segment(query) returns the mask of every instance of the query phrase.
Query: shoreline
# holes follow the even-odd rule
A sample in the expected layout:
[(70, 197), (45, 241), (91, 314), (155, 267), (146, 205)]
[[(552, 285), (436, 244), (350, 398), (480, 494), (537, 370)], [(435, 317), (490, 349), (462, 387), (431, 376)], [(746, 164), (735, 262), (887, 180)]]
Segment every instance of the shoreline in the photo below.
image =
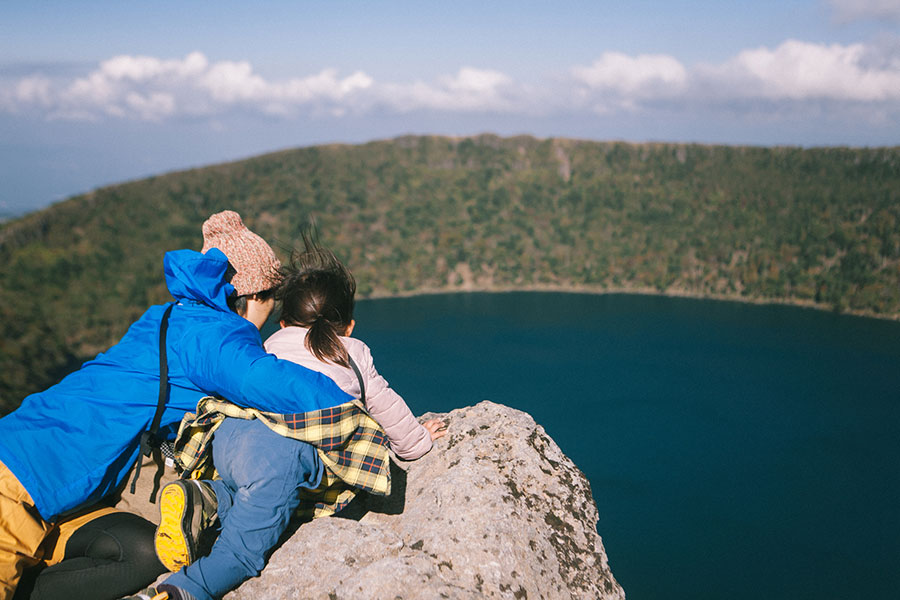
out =
[(567, 286), (548, 284), (533, 284), (521, 286), (483, 286), (471, 285), (455, 287), (425, 288), (393, 293), (377, 289), (359, 300), (398, 298), (407, 298), (421, 296), (447, 294), (482, 293), (539, 292), (573, 293), (597, 295), (618, 294), (709, 300), (759, 305), (780, 305), (834, 313), (843, 316), (851, 316), (875, 319), (885, 321), (900, 321), (900, 313), (887, 314), (861, 310), (846, 309), (836, 313), (831, 305), (819, 303), (808, 300), (777, 298), (747, 297), (721, 294), (712, 294), (693, 292), (685, 290), (671, 290), (659, 291), (654, 288), (610, 287), (583, 285)]

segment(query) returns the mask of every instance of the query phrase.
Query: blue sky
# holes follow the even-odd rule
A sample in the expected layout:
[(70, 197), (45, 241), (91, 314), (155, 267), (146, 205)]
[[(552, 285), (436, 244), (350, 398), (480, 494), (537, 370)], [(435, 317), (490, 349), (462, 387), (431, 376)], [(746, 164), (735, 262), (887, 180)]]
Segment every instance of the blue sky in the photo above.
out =
[(153, 2), (48, 1), (4, 2), (0, 12), (0, 214), (17, 214), (105, 184), (287, 148), (330, 142), (355, 143), (407, 134), (469, 135), (485, 132), (611, 140), (807, 146), (832, 145), (876, 146), (900, 144), (900, 0), (793, 0), (749, 2), (677, 1), (587, 2), (483, 1), (256, 2), (157, 0)]

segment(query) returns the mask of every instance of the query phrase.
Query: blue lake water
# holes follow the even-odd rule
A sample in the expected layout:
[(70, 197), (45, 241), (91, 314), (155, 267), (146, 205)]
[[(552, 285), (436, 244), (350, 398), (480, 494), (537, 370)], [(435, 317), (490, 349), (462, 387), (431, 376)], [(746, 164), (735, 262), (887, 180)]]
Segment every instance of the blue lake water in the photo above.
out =
[(900, 574), (900, 323), (844, 316), (798, 308), (645, 296), (535, 293), (445, 295), (362, 301), (357, 306), (355, 335), (369, 343), (378, 369), (416, 412), (447, 411), (486, 399), (528, 411), (587, 475), (601, 516), (599, 526), (613, 571), (631, 600), (899, 598)]

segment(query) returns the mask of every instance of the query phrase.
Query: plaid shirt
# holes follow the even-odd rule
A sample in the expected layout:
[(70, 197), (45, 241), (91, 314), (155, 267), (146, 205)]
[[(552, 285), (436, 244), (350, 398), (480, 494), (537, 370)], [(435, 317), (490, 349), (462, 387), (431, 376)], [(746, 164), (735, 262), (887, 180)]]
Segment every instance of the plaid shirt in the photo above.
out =
[(354, 400), (332, 408), (297, 414), (275, 414), (237, 406), (219, 398), (207, 397), (199, 401), (196, 414), (188, 413), (182, 420), (175, 445), (175, 459), (184, 469), (185, 475), (195, 479), (210, 479), (217, 476), (213, 465), (210, 442), (215, 431), (225, 418), (259, 419), (277, 434), (307, 442), (316, 447), (326, 471), (317, 490), (302, 490), (300, 505), (297, 510), (297, 517), (305, 520), (331, 515), (347, 505), (360, 490), (379, 495), (390, 494), (390, 476), (388, 442), (384, 431), (367, 412), (360, 400)]

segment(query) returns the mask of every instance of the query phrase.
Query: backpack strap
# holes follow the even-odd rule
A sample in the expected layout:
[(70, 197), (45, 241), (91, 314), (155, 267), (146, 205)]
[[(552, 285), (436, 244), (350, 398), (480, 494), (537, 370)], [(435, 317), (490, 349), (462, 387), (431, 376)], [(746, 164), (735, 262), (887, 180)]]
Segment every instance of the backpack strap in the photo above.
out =
[(348, 361), (352, 369), (355, 373), (358, 380), (361, 392), (360, 393), (360, 399), (364, 406), (366, 397), (365, 386), (364, 380), (358, 367), (348, 352), (347, 355)]
[[(136, 491), (136, 485), (141, 471), (142, 461), (141, 456), (150, 456), (153, 450), (160, 448), (161, 441), (158, 435), (159, 427), (168, 397), (168, 371), (167, 362), (166, 339), (169, 317), (175, 304), (170, 302), (163, 315), (160, 323), (159, 338), (159, 390), (158, 401), (155, 414), (151, 424), (149, 430), (142, 432), (140, 439), (140, 451), (135, 469), (135, 473), (130, 490), (133, 495)], [(155, 504), (156, 489), (151, 490), (150, 502)]]

